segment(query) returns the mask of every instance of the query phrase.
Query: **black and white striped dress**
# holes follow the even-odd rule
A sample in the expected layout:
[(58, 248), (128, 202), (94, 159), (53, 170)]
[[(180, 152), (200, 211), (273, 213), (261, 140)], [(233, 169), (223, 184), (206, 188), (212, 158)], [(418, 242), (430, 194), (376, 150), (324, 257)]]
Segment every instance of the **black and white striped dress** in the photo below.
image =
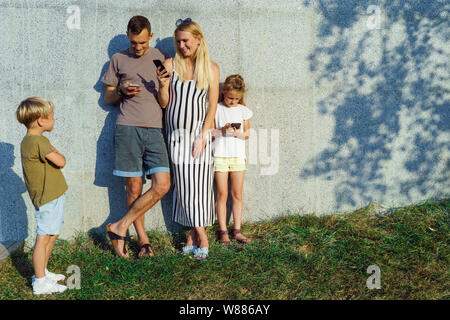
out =
[(173, 71), (169, 91), (170, 96), (165, 118), (168, 138), (168, 146), (172, 169), (172, 180), (175, 186), (173, 197), (173, 221), (188, 227), (211, 226), (214, 221), (214, 200), (213, 187), (214, 171), (212, 151), (211, 135), (209, 134), (208, 140), (202, 156), (196, 159), (192, 158), (193, 143), (200, 134), (206, 116), (208, 104), (207, 95), (208, 91), (196, 88), (196, 84), (194, 80), (182, 82), (173, 65)]

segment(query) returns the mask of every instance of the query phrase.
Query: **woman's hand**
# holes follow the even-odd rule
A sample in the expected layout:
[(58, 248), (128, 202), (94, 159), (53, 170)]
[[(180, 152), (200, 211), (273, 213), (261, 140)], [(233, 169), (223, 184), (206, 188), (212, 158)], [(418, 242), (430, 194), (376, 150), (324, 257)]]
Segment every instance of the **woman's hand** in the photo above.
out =
[(170, 76), (166, 69), (162, 69), (164, 70), (160, 71), (160, 67), (159, 66), (156, 71), (157, 72), (157, 76), (159, 83), (160, 88), (164, 88), (168, 86), (170, 82)]
[(201, 134), (194, 142), (193, 146), (192, 153), (193, 158), (198, 158), (203, 155), (204, 149), (206, 145), (207, 141), (206, 138), (205, 140)]
[(161, 107), (162, 108), (166, 108), (168, 104), (170, 98), (169, 95), (169, 89), (172, 70), (172, 59), (171, 58), (167, 59), (163, 62), (164, 69), (162, 70), (161, 71), (159, 66), (156, 71), (159, 84), (159, 88), (158, 92), (157, 97), (158, 102)]
[(222, 136), (222, 132), (221, 129), (213, 129), (211, 130), (212, 138), (214, 138), (215, 139)]

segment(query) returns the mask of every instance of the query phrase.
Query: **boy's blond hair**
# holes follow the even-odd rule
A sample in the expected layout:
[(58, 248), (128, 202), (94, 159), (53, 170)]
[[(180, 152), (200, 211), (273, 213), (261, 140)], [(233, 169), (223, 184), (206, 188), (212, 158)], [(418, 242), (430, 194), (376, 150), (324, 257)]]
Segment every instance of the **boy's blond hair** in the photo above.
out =
[(29, 97), (21, 102), (16, 112), (16, 116), (18, 121), (23, 124), (28, 128), (30, 128), (32, 124), (39, 118), (48, 118), (48, 117), (54, 109), (54, 104), (49, 100), (43, 98), (37, 97)]

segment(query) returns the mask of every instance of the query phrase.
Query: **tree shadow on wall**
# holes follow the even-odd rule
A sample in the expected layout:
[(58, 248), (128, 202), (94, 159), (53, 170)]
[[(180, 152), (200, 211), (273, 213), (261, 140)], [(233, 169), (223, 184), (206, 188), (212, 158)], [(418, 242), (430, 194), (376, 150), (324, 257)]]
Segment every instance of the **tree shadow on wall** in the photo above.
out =
[[(389, 0), (380, 5), (381, 15), (381, 29), (371, 29), (366, 21), (372, 17), (368, 9), (374, 1), (349, 0), (343, 1), (319, 0), (315, 1), (304, 1), (305, 6), (313, 6), (320, 16), (316, 46), (309, 58), (311, 71), (316, 77), (315, 87), (326, 93), (316, 103), (322, 116), (333, 116), (335, 124), (332, 138), (328, 146), (306, 165), (299, 175), (303, 178), (322, 177), (329, 180), (337, 178), (341, 180), (335, 188), (335, 197), (338, 208), (359, 205), (377, 200), (382, 202), (387, 191), (411, 201), (418, 201), (420, 197), (446, 197), (449, 193), (448, 182), (450, 178), (450, 162), (443, 163), (442, 156), (449, 152), (449, 143), (442, 138), (450, 132), (450, 118), (448, 48), (445, 44), (450, 38), (449, 18), (449, 6), (442, 1), (420, 1)], [(332, 86), (337, 83), (341, 85), (337, 88)], [(389, 187), (388, 179), (394, 182)]]

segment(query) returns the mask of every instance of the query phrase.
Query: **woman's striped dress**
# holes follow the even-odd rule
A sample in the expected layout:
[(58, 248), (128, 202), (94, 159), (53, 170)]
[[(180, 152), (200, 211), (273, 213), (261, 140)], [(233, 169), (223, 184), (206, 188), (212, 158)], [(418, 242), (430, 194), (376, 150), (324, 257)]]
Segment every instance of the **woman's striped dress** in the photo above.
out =
[(197, 89), (194, 80), (182, 82), (174, 69), (169, 89), (170, 96), (165, 118), (168, 138), (168, 146), (172, 168), (172, 181), (175, 186), (173, 197), (173, 221), (188, 227), (211, 226), (214, 221), (214, 206), (213, 183), (214, 173), (211, 138), (210, 133), (203, 155), (195, 160), (192, 155), (194, 141), (200, 134), (206, 116), (208, 103), (207, 96), (208, 91)]

